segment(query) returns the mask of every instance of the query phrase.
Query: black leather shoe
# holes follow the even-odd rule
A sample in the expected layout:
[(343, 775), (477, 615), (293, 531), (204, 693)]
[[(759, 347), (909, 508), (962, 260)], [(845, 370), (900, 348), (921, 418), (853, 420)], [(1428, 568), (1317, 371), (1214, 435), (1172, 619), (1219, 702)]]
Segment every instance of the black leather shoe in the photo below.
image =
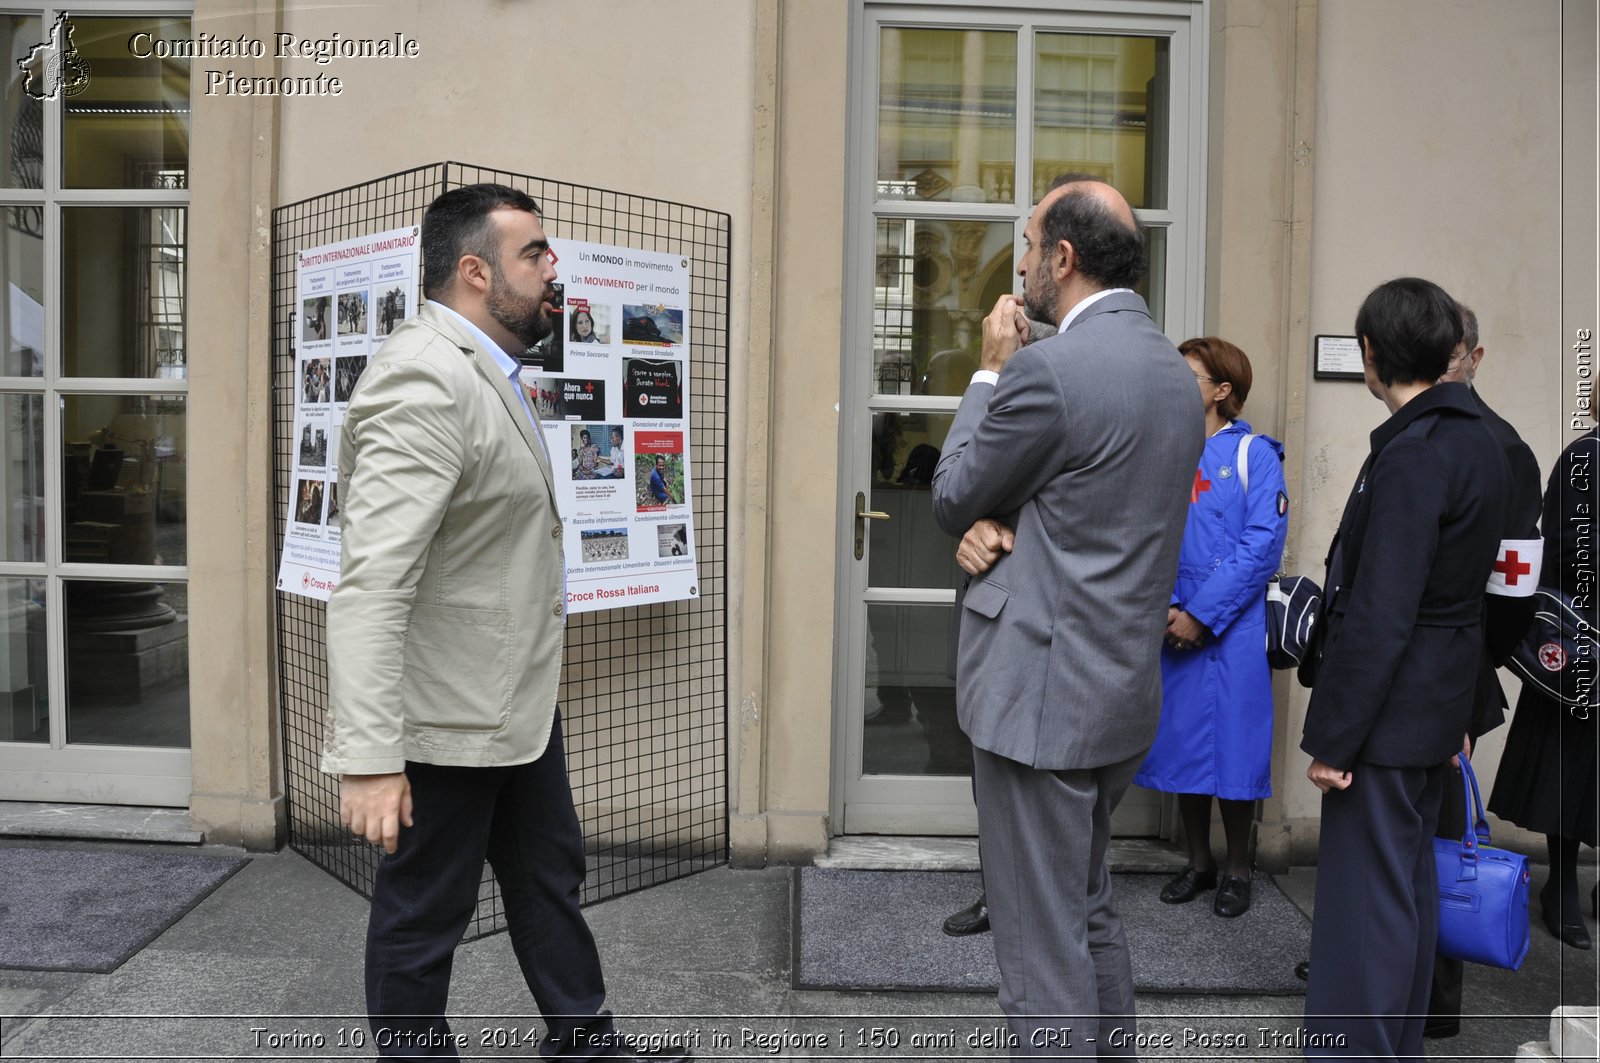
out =
[(1559, 923), (1558, 918), (1558, 909), (1541, 894), (1542, 920), (1549, 933), (1570, 947), (1586, 951), (1592, 949), (1592, 942), (1584, 924), (1580, 921), (1573, 923)]
[(1306, 961), (1302, 961), (1296, 964), (1294, 969), (1294, 973), (1297, 978), (1302, 981), (1309, 981), (1310, 965), (1309, 960)]
[(1200, 893), (1215, 888), (1218, 880), (1216, 868), (1201, 872), (1190, 866), (1164, 886), (1159, 896), (1162, 902), (1170, 904), (1188, 903)]
[(1424, 1024), (1423, 1037), (1429, 1039), (1440, 1039), (1456, 1037), (1460, 1032), (1460, 1023), (1458, 1019), (1430, 1019)]
[(1233, 918), (1241, 915), (1249, 910), (1251, 903), (1251, 885), (1249, 879), (1228, 875), (1223, 878), (1214, 900), (1214, 911), (1216, 915), (1226, 918)]
[(952, 936), (966, 936), (990, 931), (990, 917), (985, 894), (980, 894), (979, 898), (971, 905), (947, 917), (943, 923), (943, 932)]

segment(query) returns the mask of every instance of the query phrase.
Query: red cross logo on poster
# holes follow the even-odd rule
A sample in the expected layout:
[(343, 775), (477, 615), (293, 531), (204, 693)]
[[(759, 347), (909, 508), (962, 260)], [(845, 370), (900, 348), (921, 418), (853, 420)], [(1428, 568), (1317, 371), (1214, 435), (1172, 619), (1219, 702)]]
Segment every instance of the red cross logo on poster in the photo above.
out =
[(1553, 672), (1560, 672), (1566, 666), (1566, 651), (1560, 644), (1553, 642), (1542, 644), (1539, 650), (1538, 657), (1541, 665), (1547, 670)]

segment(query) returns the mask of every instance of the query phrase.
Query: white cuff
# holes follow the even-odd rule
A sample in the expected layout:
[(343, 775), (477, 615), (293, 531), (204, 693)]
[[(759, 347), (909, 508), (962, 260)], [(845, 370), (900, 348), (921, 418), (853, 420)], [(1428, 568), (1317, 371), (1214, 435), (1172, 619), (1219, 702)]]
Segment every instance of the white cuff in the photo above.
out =
[(970, 380), (969, 384), (985, 383), (993, 386), (997, 386), (999, 373), (994, 371), (981, 369), (974, 372)]

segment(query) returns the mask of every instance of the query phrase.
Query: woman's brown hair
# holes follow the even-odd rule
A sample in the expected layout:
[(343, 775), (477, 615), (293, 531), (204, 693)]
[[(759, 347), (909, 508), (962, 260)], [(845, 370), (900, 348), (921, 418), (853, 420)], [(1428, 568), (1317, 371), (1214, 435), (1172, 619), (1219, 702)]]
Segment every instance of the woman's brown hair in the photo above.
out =
[(1233, 343), (1216, 337), (1200, 337), (1190, 339), (1179, 345), (1180, 354), (1191, 356), (1200, 362), (1213, 383), (1229, 383), (1232, 387), (1230, 394), (1217, 407), (1221, 415), (1230, 420), (1238, 416), (1248, 396), (1252, 382), (1252, 369), (1247, 355)]

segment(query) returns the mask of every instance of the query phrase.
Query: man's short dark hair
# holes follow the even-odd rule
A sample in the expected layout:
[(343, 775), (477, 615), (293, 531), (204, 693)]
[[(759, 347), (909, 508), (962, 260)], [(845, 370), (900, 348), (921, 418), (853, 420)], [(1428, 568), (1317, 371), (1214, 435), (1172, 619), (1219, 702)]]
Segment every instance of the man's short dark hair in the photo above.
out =
[[(1077, 269), (1087, 277), (1106, 288), (1133, 287), (1144, 273), (1144, 241), (1142, 231), (1137, 224), (1130, 228), (1085, 187), (1069, 190), (1050, 205), (1041, 221), (1041, 251), (1047, 257), (1063, 239), (1072, 245), (1078, 260)], [(1049, 192), (1067, 185), (1108, 182), (1088, 174), (1064, 173), (1052, 182)]]
[(540, 214), (538, 203), (525, 193), (505, 185), (483, 183), (452, 189), (438, 196), (426, 211), (422, 224), (423, 287), (425, 297), (434, 298), (448, 289), (454, 278), (458, 262), (463, 255), (472, 254), (498, 267), (498, 248), (490, 218), (493, 210), (508, 208)]
[(1448, 370), (1451, 355), (1463, 338), (1461, 310), (1452, 297), (1436, 284), (1420, 278), (1402, 277), (1379, 286), (1368, 295), (1358, 312), (1355, 324), (1356, 335), (1370, 345), (1375, 374), (1384, 385), (1436, 380)]

